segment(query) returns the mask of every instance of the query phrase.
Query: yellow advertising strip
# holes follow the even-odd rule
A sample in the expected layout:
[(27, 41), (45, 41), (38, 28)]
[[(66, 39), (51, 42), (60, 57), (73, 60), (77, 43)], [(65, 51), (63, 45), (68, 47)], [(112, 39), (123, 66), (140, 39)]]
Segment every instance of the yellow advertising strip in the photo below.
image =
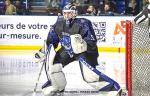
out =
[[(43, 47), (41, 46), (13, 46), (7, 45), (9, 46), (0, 46), (0, 50), (38, 50)], [(124, 53), (125, 52), (125, 48), (121, 48), (109, 47), (98, 47), (98, 52), (113, 52)], [(58, 47), (58, 49), (59, 49), (59, 48)], [(56, 48), (56, 50), (57, 50), (57, 49)]]
[(125, 52), (125, 48), (119, 48), (115, 47), (117, 48), (113, 47), (98, 47), (98, 52), (113, 52), (124, 53)]
[(9, 46), (0, 46), (0, 50), (38, 50), (43, 46), (13, 46), (7, 45)]

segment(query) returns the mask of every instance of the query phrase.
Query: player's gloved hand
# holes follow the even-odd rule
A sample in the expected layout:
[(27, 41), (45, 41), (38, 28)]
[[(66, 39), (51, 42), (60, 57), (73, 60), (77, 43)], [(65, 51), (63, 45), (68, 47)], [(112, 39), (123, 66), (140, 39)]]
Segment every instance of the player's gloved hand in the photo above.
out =
[(35, 58), (39, 60), (36, 60), (36, 63), (43, 62), (45, 60), (46, 56), (46, 54), (41, 52), (41, 50), (38, 51), (40, 52), (35, 53)]
[(74, 34), (76, 35), (72, 35), (70, 36), (71, 40), (71, 45), (74, 53), (77, 54), (87, 51), (87, 44), (83, 38), (82, 40), (82, 36), (79, 34)]
[(36, 53), (35, 54), (35, 58), (40, 59), (44, 57), (45, 55), (45, 53), (41, 51), (43, 50), (41, 49)]

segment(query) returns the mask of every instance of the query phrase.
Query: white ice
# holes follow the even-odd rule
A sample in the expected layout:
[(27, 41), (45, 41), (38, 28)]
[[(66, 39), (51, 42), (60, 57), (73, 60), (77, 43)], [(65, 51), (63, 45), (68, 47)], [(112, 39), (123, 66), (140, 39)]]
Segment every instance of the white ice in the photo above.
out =
[[(35, 60), (34, 55), (35, 51), (27, 52), (26, 51), (22, 52), (8, 51), (6, 51), (7, 54), (0, 54), (0, 96), (24, 96), (24, 94), (31, 93), (32, 93), (33, 90), (39, 74), (40, 69), (42, 65), (42, 63), (38, 64), (34, 63), (36, 62), (36, 58)], [(104, 93), (97, 93), (97, 91), (84, 81), (83, 81), (79, 65), (78, 61), (75, 61), (66, 66), (63, 70), (65, 74), (67, 81), (67, 85), (65, 91), (66, 91), (65, 96), (106, 96), (106, 94)], [(111, 69), (114, 63), (115, 64), (124, 63), (124, 54), (119, 53), (114, 55), (114, 53), (102, 53), (99, 57), (98, 62), (99, 60), (99, 63), (105, 62), (106, 64), (106, 66), (111, 66), (107, 69), (112, 71), (112, 73), (110, 74), (114, 75), (113, 72), (113, 69)], [(41, 91), (41, 85), (45, 83), (47, 80), (45, 73), (45, 72), (43, 69), (39, 82), (37, 91)], [(120, 65), (119, 64), (118, 68), (125, 68)], [(42, 96), (39, 92), (37, 95), (38, 96)], [(109, 74), (106, 69), (106, 72), (104, 73)], [(96, 93), (93, 95), (94, 91)], [(0, 53), (4, 53), (4, 52), (0, 52)], [(107, 64), (110, 63), (112, 64)], [(112, 57), (113, 55), (113, 59)]]

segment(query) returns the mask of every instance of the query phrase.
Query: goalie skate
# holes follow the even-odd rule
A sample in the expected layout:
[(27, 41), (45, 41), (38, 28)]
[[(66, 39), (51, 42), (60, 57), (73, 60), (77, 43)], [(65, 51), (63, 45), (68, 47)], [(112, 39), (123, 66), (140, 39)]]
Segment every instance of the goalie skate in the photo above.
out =
[(64, 96), (64, 91), (65, 90), (59, 91), (55, 89), (51, 86), (44, 88), (42, 90), (44, 96)]

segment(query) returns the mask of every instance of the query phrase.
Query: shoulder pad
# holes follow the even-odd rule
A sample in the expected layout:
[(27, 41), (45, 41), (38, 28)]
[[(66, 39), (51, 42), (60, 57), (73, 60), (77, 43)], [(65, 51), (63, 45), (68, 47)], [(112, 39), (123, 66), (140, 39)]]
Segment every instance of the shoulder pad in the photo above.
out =
[(80, 23), (86, 24), (84, 23), (90, 23), (91, 21), (85, 18), (79, 18)]
[(63, 16), (58, 16), (57, 21), (63, 21)]

